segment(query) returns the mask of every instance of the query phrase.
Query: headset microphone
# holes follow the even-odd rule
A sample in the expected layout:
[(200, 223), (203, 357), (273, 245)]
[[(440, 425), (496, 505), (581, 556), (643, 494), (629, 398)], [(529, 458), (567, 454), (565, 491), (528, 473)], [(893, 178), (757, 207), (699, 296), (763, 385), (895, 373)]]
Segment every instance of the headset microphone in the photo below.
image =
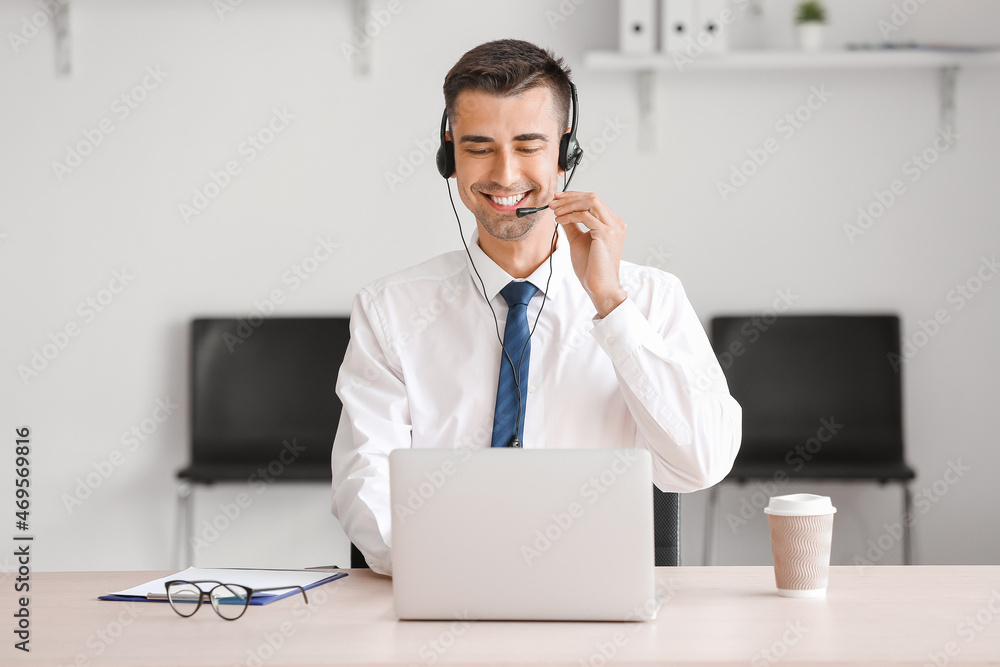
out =
[(517, 208), (515, 211), (517, 217), (519, 218), (536, 213), (549, 208), (550, 206), (546, 205), (541, 207), (533, 207)]

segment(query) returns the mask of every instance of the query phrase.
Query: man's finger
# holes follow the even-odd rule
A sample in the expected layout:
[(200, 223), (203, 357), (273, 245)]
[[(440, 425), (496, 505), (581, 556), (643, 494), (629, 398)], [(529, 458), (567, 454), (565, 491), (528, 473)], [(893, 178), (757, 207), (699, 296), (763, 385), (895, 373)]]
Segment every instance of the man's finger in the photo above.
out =
[(557, 216), (565, 215), (575, 212), (589, 212), (596, 219), (603, 223), (607, 223), (613, 220), (613, 215), (601, 199), (593, 193), (574, 192), (570, 193), (562, 193), (561, 199), (554, 199), (549, 206)]
[(574, 223), (565, 222), (567, 223), (561, 223), (567, 236), (568, 241), (572, 244), (576, 239), (589, 233), (579, 229), (579, 227)]
[(582, 210), (578, 211), (571, 211), (556, 215), (556, 223), (566, 225), (571, 222), (582, 224), (591, 230), (599, 228), (608, 227), (607, 223), (596, 216), (590, 210)]

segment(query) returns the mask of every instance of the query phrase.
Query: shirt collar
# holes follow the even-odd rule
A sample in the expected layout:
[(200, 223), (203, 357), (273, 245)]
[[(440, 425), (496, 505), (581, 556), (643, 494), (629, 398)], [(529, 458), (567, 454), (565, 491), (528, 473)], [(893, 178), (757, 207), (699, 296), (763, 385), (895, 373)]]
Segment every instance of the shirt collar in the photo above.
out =
[[(572, 270), (571, 258), (569, 250), (569, 243), (560, 224), (558, 231), (555, 251), (552, 256), (552, 276), (549, 282), (549, 262), (548, 258), (526, 279), (549, 299), (553, 299)], [(485, 287), (487, 298), (492, 301), (506, 285), (514, 279), (481, 249), (478, 243), (479, 236), (477, 227), (470, 239), (468, 247), (474, 266), (470, 263), (469, 270), (473, 281), (476, 285), (477, 291), (482, 288), (475, 274), (477, 269)], [(549, 291), (545, 291), (547, 282)]]

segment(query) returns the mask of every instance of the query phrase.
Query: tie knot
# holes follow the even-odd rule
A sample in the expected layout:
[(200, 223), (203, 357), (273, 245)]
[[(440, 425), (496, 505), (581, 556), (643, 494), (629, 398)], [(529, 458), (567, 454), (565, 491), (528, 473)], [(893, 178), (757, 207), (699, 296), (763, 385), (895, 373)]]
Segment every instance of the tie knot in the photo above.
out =
[(512, 307), (516, 304), (526, 306), (532, 297), (537, 293), (538, 289), (534, 285), (527, 281), (511, 281), (500, 292), (507, 303), (508, 307)]

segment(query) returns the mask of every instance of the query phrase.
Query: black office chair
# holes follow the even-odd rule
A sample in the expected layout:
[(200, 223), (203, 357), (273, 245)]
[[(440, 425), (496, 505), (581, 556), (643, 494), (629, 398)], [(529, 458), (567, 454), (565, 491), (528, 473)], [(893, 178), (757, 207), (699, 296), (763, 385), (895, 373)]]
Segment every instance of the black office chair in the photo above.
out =
[[(653, 491), (654, 521), (654, 560), (656, 566), (680, 566), (680, 494), (661, 491), (654, 486)], [(350, 561), (350, 568), (369, 568), (363, 555), (355, 545), (351, 542)]]
[(342, 407), (334, 389), (349, 339), (349, 317), (269, 317), (254, 324), (242, 319), (203, 318), (192, 321), (190, 344), (190, 465), (178, 472), (177, 557), (183, 566), (193, 564), (193, 492), (196, 486), (222, 482), (263, 483), (313, 482), (331, 484), (331, 450)]
[[(733, 395), (743, 408), (743, 439), (733, 469), (724, 481), (744, 484), (751, 480), (851, 480), (900, 483), (907, 517), (913, 511), (909, 483), (916, 473), (905, 461), (903, 441), (899, 318), (894, 315), (819, 315), (762, 317), (758, 315), (715, 317), (711, 323), (712, 344)], [(705, 532), (705, 563), (712, 563), (716, 515), (720, 484), (710, 489)], [(909, 522), (903, 521), (904, 563), (912, 564), (912, 539)]]

